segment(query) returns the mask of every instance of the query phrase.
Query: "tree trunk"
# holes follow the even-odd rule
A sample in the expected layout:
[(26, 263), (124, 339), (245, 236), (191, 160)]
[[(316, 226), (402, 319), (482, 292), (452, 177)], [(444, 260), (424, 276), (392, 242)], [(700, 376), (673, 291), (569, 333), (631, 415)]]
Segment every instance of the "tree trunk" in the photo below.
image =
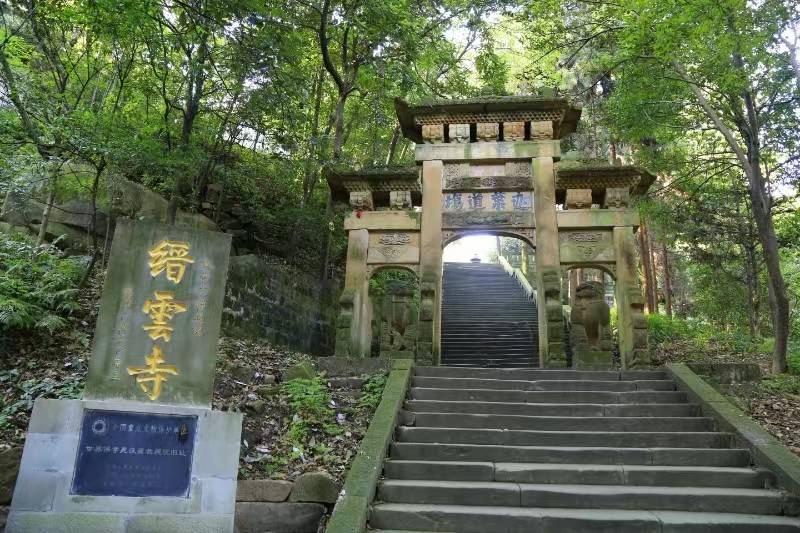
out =
[(646, 298), (646, 304), (648, 313), (653, 314), (656, 308), (653, 294), (653, 281), (651, 277), (652, 273), (650, 262), (651, 255), (649, 249), (645, 226), (643, 222), (639, 229), (639, 237), (640, 255), (644, 280), (644, 290)]
[(666, 313), (669, 318), (673, 318), (672, 299), (672, 284), (668, 249), (667, 249), (666, 244), (662, 244), (662, 245), (664, 288), (665, 303)]
[(336, 163), (341, 159), (344, 141), (344, 115), (345, 105), (347, 97), (347, 93), (339, 96), (334, 113), (334, 136), (333, 159)]
[(165, 223), (169, 225), (175, 225), (176, 223), (178, 207), (178, 190), (180, 186), (177, 182), (175, 187), (170, 197), (167, 207)]
[(658, 275), (657, 277), (658, 270), (656, 249), (657, 245), (653, 236), (653, 233), (648, 226), (646, 229), (646, 234), (648, 246), (647, 245), (650, 255), (650, 262), (652, 286), (652, 294), (654, 305), (654, 312), (659, 314), (660, 302), (658, 282)]
[(112, 238), (111, 233), (113, 215), (113, 211), (114, 210), (110, 209), (107, 219), (105, 235), (102, 256), (103, 254), (103, 263), (104, 265), (108, 263), (110, 252), (110, 247)]
[(748, 172), (748, 178), (750, 185), (751, 202), (759, 238), (762, 248), (768, 274), (769, 284), (769, 296), (775, 340), (772, 369), (776, 373), (786, 372), (787, 368), (786, 356), (789, 332), (789, 321), (790, 307), (785, 284), (781, 269), (777, 239), (771, 214), (764, 202), (763, 183), (759, 167), (754, 166), (755, 172)]
[(329, 191), (326, 209), (325, 220), (328, 224), (329, 227), (324, 228), (326, 235), (325, 249), (322, 267), (322, 280), (325, 281), (329, 280), (330, 274), (329, 263), (331, 258), (332, 238), (332, 229), (330, 226), (333, 216), (333, 202), (331, 193)]
[(385, 164), (387, 166), (391, 165), (394, 158), (398, 141), (400, 137), (401, 130), (399, 125), (396, 125), (393, 131), (389, 146), (389, 148), (386, 159)]
[[(780, 39), (787, 48), (791, 66), (793, 71), (798, 92), (800, 92), (800, 60), (798, 56), (797, 38), (796, 35), (794, 44), (785, 38)], [(800, 28), (794, 27), (791, 29), (795, 34)]]
[(55, 177), (51, 176), (49, 183), (50, 186), (45, 206), (42, 214), (42, 218), (36, 243), (37, 246), (42, 245), (45, 241), (53, 204), (55, 203), (55, 196), (56, 192), (55, 187)]

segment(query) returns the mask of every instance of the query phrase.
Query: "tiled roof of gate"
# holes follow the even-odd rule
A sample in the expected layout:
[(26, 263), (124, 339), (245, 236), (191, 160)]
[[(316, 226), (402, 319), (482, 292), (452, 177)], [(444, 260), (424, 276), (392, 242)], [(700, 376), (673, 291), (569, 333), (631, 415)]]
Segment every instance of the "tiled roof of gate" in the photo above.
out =
[(555, 138), (561, 138), (575, 131), (581, 112), (581, 108), (572, 106), (567, 99), (553, 96), (488, 96), (477, 98), (451, 100), (426, 100), (416, 104), (410, 104), (399, 98), (395, 99), (395, 108), (404, 136), (417, 143), (422, 142), (421, 129), (422, 124), (446, 124), (490, 122), (541, 121), (553, 121)]

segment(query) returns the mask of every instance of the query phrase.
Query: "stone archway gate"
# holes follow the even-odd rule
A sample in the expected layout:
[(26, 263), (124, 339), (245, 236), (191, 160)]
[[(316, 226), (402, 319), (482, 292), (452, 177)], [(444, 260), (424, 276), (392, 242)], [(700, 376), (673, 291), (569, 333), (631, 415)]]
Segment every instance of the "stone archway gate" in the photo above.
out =
[(631, 196), (645, 192), (654, 177), (635, 167), (577, 160), (561, 162), (560, 139), (574, 131), (581, 113), (562, 98), (526, 97), (501, 97), (472, 100), (438, 101), (411, 106), (398, 99), (395, 106), (404, 136), (415, 142), (416, 167), (327, 172), (327, 180), (335, 201), (348, 203), (352, 210), (345, 219), (348, 241), (346, 276), (337, 328), (336, 354), (340, 356), (369, 357), (371, 307), (367, 285), (373, 270), (395, 265), (415, 271), (420, 283), (420, 311), (416, 357), (419, 364), (438, 364), (440, 355), (442, 270), (443, 244), (465, 234), (488, 232), (517, 236), (535, 246), (537, 303), (539, 310), (539, 355), (543, 367), (566, 367), (561, 296), (563, 270), (577, 265), (598, 266), (615, 273), (620, 349), (624, 368), (635, 368), (648, 365), (646, 325), (638, 279), (634, 232), (639, 224), (638, 212), (629, 205)]

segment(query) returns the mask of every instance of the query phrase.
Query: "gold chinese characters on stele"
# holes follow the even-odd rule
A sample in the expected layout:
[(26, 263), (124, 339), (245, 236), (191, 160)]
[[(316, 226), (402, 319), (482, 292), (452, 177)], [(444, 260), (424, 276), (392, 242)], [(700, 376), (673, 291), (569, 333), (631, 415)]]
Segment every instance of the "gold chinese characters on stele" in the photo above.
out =
[(87, 399), (122, 399), (170, 404), (210, 405), (214, 374), (215, 361), (230, 246), (230, 236), (222, 233), (152, 223), (124, 221), (117, 223), (95, 336), (94, 348), (84, 395)]

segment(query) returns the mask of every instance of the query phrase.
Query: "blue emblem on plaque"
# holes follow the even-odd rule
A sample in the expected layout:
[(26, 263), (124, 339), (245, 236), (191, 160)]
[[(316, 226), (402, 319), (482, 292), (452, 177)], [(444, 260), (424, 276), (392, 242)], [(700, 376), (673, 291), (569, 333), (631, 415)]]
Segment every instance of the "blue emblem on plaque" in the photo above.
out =
[(83, 419), (71, 493), (77, 495), (104, 495), (137, 497), (154, 496), (189, 497), (193, 452), (197, 423), (197, 416), (188, 416), (97, 410), (86, 410)]

